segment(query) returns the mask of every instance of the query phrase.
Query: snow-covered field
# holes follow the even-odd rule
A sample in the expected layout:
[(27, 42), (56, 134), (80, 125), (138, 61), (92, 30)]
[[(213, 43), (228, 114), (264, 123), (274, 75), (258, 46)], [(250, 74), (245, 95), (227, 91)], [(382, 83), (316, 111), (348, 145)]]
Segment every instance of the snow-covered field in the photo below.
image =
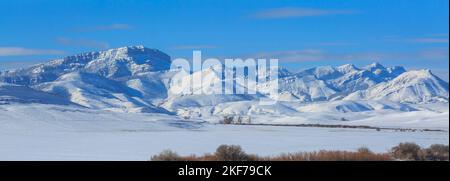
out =
[[(347, 64), (336, 67), (320, 66), (293, 73), (285, 69), (273, 68), (258, 70), (258, 79), (269, 79), (269, 74), (278, 74), (278, 78), (265, 82), (247, 79), (250, 76), (236, 76), (235, 80), (223, 78), (235, 74), (232, 68), (209, 67), (190, 74), (182, 70), (171, 70), (171, 57), (161, 51), (140, 46), (128, 46), (103, 51), (83, 53), (20, 69), (0, 72), (0, 160), (146, 160), (165, 149), (171, 149), (183, 154), (200, 154), (214, 151), (219, 144), (239, 144), (247, 151), (261, 155), (270, 155), (288, 152), (319, 150), (354, 150), (364, 145), (375, 151), (382, 152), (401, 142), (415, 142), (423, 146), (439, 143), (449, 144), (449, 85), (429, 70), (408, 70), (400, 66), (385, 67), (377, 62), (363, 67)], [(406, 132), (384, 129), (378, 131), (374, 129), (299, 127), (292, 127), (297, 124), (344, 125), (410, 129)], [(234, 92), (229, 88), (242, 89), (253, 87), (248, 85), (256, 85), (257, 94), (193, 94), (201, 90), (208, 92)], [(255, 124), (290, 124), (291, 126), (223, 125), (217, 124), (226, 118), (233, 117), (234, 121)], [(177, 82), (188, 82), (197, 77), (202, 77), (200, 84), (177, 86)], [(260, 104), (260, 100), (278, 100), (275, 104), (268, 105)], [(422, 131), (425, 129), (442, 131)], [(217, 88), (215, 84), (225, 86)]]
[[(363, 115), (364, 119), (344, 122), (348, 124), (361, 125), (371, 125), (385, 127), (425, 128), (436, 128), (444, 130), (440, 132), (405, 132), (384, 130), (380, 131), (363, 129), (317, 128), (270, 126), (222, 125), (208, 123), (198, 120), (187, 121), (173, 115), (150, 113), (119, 113), (81, 108), (73, 106), (31, 104), (14, 104), (10, 105), (0, 105), (0, 160), (146, 160), (165, 149), (172, 149), (183, 155), (190, 154), (201, 154), (207, 152), (212, 152), (221, 144), (237, 144), (242, 146), (247, 152), (262, 155), (272, 155), (285, 152), (308, 151), (324, 149), (331, 150), (354, 150), (361, 146), (366, 146), (375, 151), (382, 152), (401, 142), (415, 142), (423, 146), (439, 143), (449, 144), (448, 107), (440, 106), (443, 112), (421, 111), (389, 114), (385, 113), (367, 112), (362, 114), (376, 114), (376, 117)], [(274, 121), (298, 123), (294, 120), (302, 118), (300, 117), (283, 118)], [(315, 117), (328, 118), (327, 114), (309, 113), (305, 115)], [(331, 125), (337, 123), (330, 120)], [(341, 115), (330, 114), (336, 117)]]

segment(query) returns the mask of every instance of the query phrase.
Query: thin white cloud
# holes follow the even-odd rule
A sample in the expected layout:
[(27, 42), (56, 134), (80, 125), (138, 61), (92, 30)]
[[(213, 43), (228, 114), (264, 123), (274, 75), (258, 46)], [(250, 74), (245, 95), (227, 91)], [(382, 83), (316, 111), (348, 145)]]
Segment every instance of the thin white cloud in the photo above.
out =
[(193, 50), (210, 49), (214, 49), (219, 47), (212, 45), (180, 45), (178, 46), (173, 47), (173, 49), (180, 50)]
[(327, 54), (327, 53), (321, 50), (315, 49), (307, 49), (303, 50), (294, 50), (284, 51), (264, 52), (258, 53), (247, 57), (262, 58), (276, 58), (280, 60), (280, 61), (295, 62), (303, 62), (316, 61), (320, 61), (325, 60), (328, 55)]
[(419, 43), (449, 43), (449, 39), (447, 38), (417, 38), (409, 40), (412, 42)]
[(0, 62), (0, 71), (12, 70), (17, 69), (29, 67), (34, 65), (46, 62), (46, 60), (3, 60), (1, 61)]
[(119, 30), (130, 30), (134, 28), (134, 27), (128, 24), (124, 24), (116, 23), (117, 24), (103, 25), (96, 26), (90, 27), (86, 27), (76, 28), (75, 31), (82, 32), (102, 31)]
[(436, 34), (432, 34), (429, 36), (434, 37), (447, 37), (448, 39), (449, 35), (448, 33), (438, 33)]
[(372, 61), (395, 60), (447, 60), (448, 62), (449, 56), (449, 52), (448, 48), (433, 48), (431, 49), (425, 49), (417, 51), (409, 52), (370, 52), (348, 53), (331, 53), (324, 50), (316, 49), (295, 50), (283, 51), (267, 52), (257, 53), (246, 57), (259, 58), (275, 58), (285, 62), (302, 62), (325, 61)]
[(346, 14), (354, 14), (358, 12), (354, 10), (339, 10), (317, 9), (311, 8), (289, 7), (284, 7), (286, 8), (282, 8), (270, 9), (258, 12), (252, 15), (252, 17), (260, 19), (270, 19), (291, 18), (310, 17), (317, 16), (337, 15)]
[(49, 49), (34, 49), (19, 47), (0, 47), (0, 56), (17, 56), (36, 55), (57, 55), (66, 53), (64, 51)]
[(420, 37), (410, 37), (410, 38), (398, 36), (387, 36), (383, 37), (384, 41), (389, 42), (400, 43), (404, 43), (423, 44), (448, 44), (449, 42), (448, 34), (431, 34), (431, 35)]
[(94, 48), (103, 49), (107, 49), (111, 46), (106, 42), (98, 41), (94, 40), (78, 39), (73, 39), (62, 37), (58, 38), (56, 40), (59, 44), (67, 46), (81, 47)]
[(417, 56), (420, 58), (428, 59), (432, 60), (447, 59), (448, 61), (449, 57), (449, 49), (448, 47), (446, 48), (434, 48), (422, 50), (417, 53)]
[(321, 42), (319, 43), (318, 43), (312, 45), (323, 46), (333, 46), (331, 47), (340, 46), (350, 46), (355, 45), (355, 43), (345, 42)]

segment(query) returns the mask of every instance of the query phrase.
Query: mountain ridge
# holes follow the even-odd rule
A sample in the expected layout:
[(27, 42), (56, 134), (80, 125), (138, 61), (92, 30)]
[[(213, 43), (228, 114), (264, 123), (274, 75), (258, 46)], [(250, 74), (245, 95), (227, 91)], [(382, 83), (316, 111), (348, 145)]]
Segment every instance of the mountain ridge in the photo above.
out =
[[(194, 107), (212, 106), (224, 103), (230, 103), (242, 101), (256, 101), (261, 98), (267, 97), (285, 102), (312, 103), (316, 102), (345, 100), (352, 101), (367, 101), (378, 100), (407, 103), (448, 102), (448, 83), (436, 76), (429, 70), (407, 70), (401, 66), (385, 67), (377, 62), (361, 68), (351, 64), (347, 64), (336, 67), (324, 66), (307, 69), (296, 73), (292, 73), (285, 69), (279, 69), (277, 82), (279, 86), (277, 91), (281, 96), (274, 96), (266, 84), (258, 85), (259, 90), (255, 96), (233, 95), (204, 95), (200, 96), (190, 95), (171, 95), (171, 82), (191, 80), (192, 76), (204, 76), (198, 72), (177, 77), (176, 73), (169, 71), (171, 60), (170, 56), (156, 49), (152, 49), (137, 45), (117, 48), (103, 51), (83, 53), (54, 60), (26, 68), (10, 71), (0, 72), (0, 82), (28, 87), (34, 91), (40, 91), (64, 98), (68, 101), (88, 108), (130, 112), (177, 112), (179, 108), (185, 110)], [(209, 86), (213, 83), (231, 84), (233, 82), (222, 82), (220, 74), (212, 70), (203, 71), (212, 77), (203, 82), (201, 86)], [(238, 84), (237, 87), (246, 88), (247, 85)], [(205, 87), (209, 90), (214, 90), (213, 87)], [(245, 77), (237, 77), (238, 80)]]
[(58, 59), (52, 60), (46, 63), (39, 64), (29, 67), (10, 71), (0, 72), (0, 81), (22, 85), (32, 85), (56, 80), (60, 76), (63, 74), (76, 71), (80, 71), (94, 73), (110, 78), (117, 78), (135, 75), (142, 72), (168, 70), (171, 62), (170, 56), (158, 50), (146, 48), (138, 45), (139, 46), (131, 46), (123, 47), (101, 51), (82, 53)]

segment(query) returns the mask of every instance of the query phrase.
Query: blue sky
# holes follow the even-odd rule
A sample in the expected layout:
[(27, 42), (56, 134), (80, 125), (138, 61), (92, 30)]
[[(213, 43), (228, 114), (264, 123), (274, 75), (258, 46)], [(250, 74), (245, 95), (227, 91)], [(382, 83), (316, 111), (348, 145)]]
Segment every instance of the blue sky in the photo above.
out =
[(360, 66), (376, 61), (388, 66), (401, 65), (411, 69), (429, 68), (448, 80), (449, 58), (449, 0), (441, 0), (287, 0), (219, 0), (213, 1), (191, 0), (157, 0), (147, 1), (131, 0), (127, 1), (79, 0), (75, 1), (63, 0), (0, 0), (0, 70), (25, 66), (55, 58), (87, 51), (92, 51), (124, 46), (141, 44), (147, 47), (160, 49), (173, 57), (190, 57), (193, 49), (202, 50), (205, 56), (231, 58), (235, 57), (270, 58), (279, 58), (282, 65), (294, 70), (323, 65), (336, 65), (351, 63)]

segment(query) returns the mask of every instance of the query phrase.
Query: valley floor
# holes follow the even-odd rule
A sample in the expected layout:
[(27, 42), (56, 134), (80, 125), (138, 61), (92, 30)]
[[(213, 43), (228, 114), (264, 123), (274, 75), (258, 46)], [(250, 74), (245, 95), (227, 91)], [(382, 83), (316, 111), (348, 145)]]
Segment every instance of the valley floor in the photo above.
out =
[[(376, 116), (346, 123), (350, 124), (389, 127), (420, 128), (437, 128), (445, 131), (406, 131), (354, 129), (338, 128), (318, 128), (270, 126), (236, 125), (226, 125), (207, 123), (200, 120), (187, 121), (175, 116), (162, 114), (122, 113), (89, 110), (66, 106), (42, 105), (0, 105), (0, 160), (149, 160), (151, 156), (159, 153), (165, 149), (175, 150), (182, 155), (197, 154), (212, 152), (221, 144), (234, 144), (241, 145), (247, 152), (262, 155), (274, 155), (287, 152), (326, 150), (355, 150), (361, 146), (365, 146), (376, 152), (384, 152), (401, 142), (414, 142), (424, 147), (434, 144), (449, 144), (448, 110), (441, 113), (434, 113), (422, 111)], [(295, 117), (274, 119), (275, 122), (295, 122)]]

